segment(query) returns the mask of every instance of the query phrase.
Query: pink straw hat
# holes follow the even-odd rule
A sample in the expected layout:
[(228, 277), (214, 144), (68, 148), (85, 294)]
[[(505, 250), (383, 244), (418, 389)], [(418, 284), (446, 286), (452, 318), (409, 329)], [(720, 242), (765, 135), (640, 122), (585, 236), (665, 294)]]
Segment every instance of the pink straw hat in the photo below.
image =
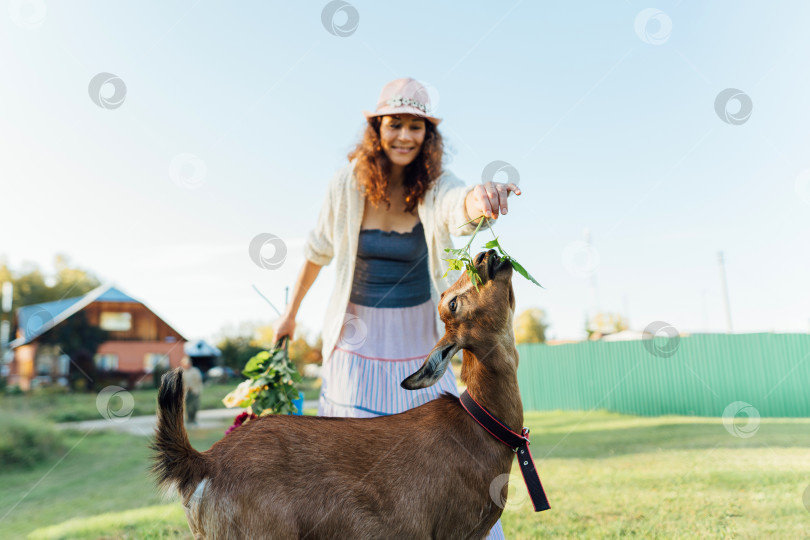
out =
[(431, 109), (430, 98), (426, 89), (420, 82), (412, 78), (400, 78), (387, 83), (383, 88), (378, 100), (375, 112), (362, 111), (366, 119), (377, 116), (400, 114), (411, 114), (425, 118), (435, 125), (440, 123), (441, 119), (431, 116)]

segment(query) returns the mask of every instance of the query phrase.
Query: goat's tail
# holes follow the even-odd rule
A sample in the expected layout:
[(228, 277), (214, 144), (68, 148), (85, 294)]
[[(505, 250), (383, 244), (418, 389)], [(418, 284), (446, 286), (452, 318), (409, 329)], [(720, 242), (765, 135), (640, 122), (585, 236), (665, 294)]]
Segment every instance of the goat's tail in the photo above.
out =
[(152, 471), (159, 488), (168, 491), (172, 486), (176, 486), (182, 495), (186, 495), (189, 490), (193, 491), (195, 487), (206, 475), (207, 464), (203, 455), (191, 446), (184, 425), (184, 392), (182, 368), (177, 368), (163, 375), (158, 393), (157, 427), (154, 438), (150, 445), (153, 460)]

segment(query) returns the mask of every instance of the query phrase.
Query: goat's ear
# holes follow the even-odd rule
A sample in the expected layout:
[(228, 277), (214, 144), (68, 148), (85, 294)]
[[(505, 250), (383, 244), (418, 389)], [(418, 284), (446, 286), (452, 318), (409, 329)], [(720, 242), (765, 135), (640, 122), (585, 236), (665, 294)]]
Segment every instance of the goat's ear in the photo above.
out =
[(429, 387), (436, 383), (444, 374), (449, 364), (450, 360), (460, 348), (456, 344), (444, 338), (442, 338), (428, 356), (421, 368), (407, 378), (401, 383), (401, 387), (408, 390), (414, 390)]

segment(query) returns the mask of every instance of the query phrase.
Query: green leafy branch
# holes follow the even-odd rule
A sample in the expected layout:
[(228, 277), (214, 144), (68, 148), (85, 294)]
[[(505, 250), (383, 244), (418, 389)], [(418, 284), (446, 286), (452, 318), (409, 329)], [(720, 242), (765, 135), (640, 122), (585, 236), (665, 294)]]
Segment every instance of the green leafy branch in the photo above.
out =
[(450, 259), (442, 259), (449, 263), (449, 267), (442, 277), (446, 277), (448, 272), (452, 270), (466, 270), (468, 277), (478, 291), (478, 283), (483, 283), (474, 265), (470, 251), (470, 247), (485, 219), (493, 236), (493, 240), (491, 240), (484, 245), (484, 249), (497, 249), (502, 257), (510, 262), (513, 268), (524, 277), (542, 288), (542, 285), (521, 265), (512, 256), (508, 255), (500, 244), (499, 240), (492, 229), (492, 225), (487, 217), (482, 215), (478, 218), (472, 219), (460, 226), (459, 228), (464, 226), (478, 219), (479, 221), (475, 231), (466, 245), (462, 248), (445, 248), (445, 251), (453, 254), (454, 258)]
[[(449, 266), (442, 277), (446, 277), (449, 271), (454, 270), (462, 270), (466, 268), (466, 272), (470, 280), (478, 291), (478, 283), (482, 282), (473, 263), (469, 249), (484, 220), (480, 220), (475, 231), (470, 239), (464, 247), (459, 249), (445, 248), (445, 251), (453, 254), (455, 258), (449, 259), (442, 259), (449, 263)], [(463, 226), (475, 220), (471, 220), (461, 226)]]
[(289, 357), (286, 347), (277, 346), (269, 351), (261, 351), (247, 362), (242, 372), (247, 379), (223, 399), (223, 403), (228, 407), (250, 407), (251, 411), (257, 415), (270, 414), (289, 414), (297, 411), (292, 401), (300, 396), (295, 384), (301, 382), (302, 378)]

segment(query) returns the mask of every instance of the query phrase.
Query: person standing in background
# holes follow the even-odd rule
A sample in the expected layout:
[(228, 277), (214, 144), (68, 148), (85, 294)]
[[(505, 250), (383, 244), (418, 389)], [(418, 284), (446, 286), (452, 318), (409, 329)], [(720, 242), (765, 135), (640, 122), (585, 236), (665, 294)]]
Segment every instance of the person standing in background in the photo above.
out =
[(188, 424), (197, 425), (196, 416), (200, 406), (200, 401), (203, 388), (203, 380), (201, 371), (193, 365), (189, 356), (184, 356), (181, 361), (181, 366), (183, 369), (183, 378), (185, 390), (185, 406), (187, 417)]

